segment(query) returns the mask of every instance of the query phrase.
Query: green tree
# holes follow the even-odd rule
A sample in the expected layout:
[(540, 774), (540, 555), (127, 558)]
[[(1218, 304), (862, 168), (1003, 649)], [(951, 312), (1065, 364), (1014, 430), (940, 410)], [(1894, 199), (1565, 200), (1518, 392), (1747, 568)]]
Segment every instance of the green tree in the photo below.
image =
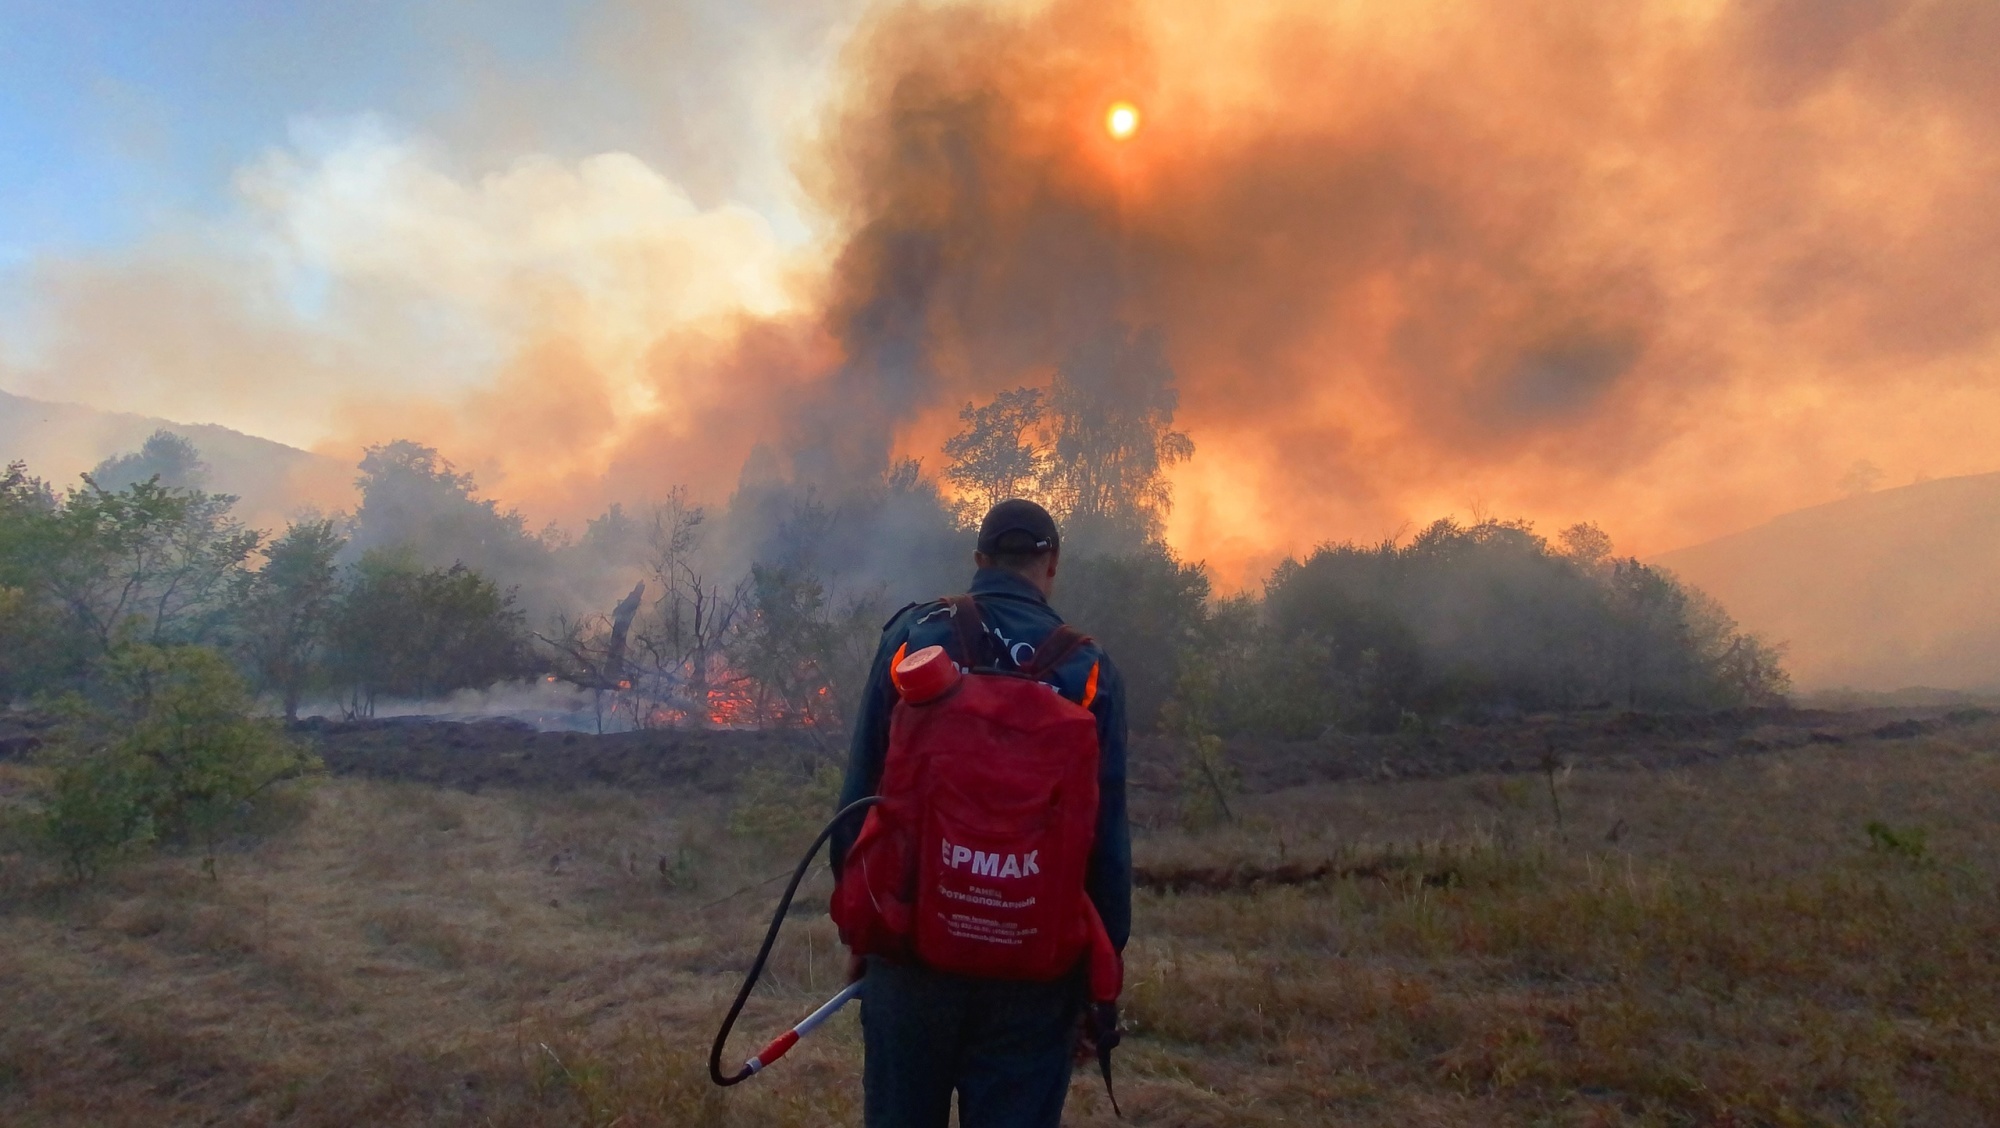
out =
[(9, 517), (27, 514), (51, 514), (58, 507), (58, 500), (53, 490), (45, 481), (30, 474), (24, 461), (14, 459), (0, 474), (0, 516)]
[(346, 542), (329, 519), (296, 522), (266, 548), (264, 566), (240, 579), (240, 645), (260, 689), (279, 695), (286, 720), (295, 720), (302, 697), (317, 671), (340, 596), (340, 580), (335, 561)]
[(399, 553), (369, 552), (352, 569), (333, 621), (330, 639), (334, 674), (349, 687), (354, 712), (371, 716), (378, 696), (415, 698), (436, 697), (461, 688), (480, 688), (529, 670), (522, 613), (514, 606), (514, 597), (485, 576), (459, 563), (445, 568), (423, 568)]
[(1608, 581), (1612, 618), (1613, 694), (1620, 703), (1631, 709), (1653, 709), (1688, 704), (1701, 682), (1697, 644), (1690, 622), (1689, 595), (1665, 572), (1631, 560), (1616, 561)]
[(1246, 593), (1216, 602), (1203, 632), (1217, 688), (1212, 701), (1213, 727), (1219, 732), (1253, 732), (1290, 739), (1314, 738), (1336, 722), (1348, 708), (1349, 689), (1337, 674), (1330, 641), (1311, 631), (1284, 632), (1273, 627), (1268, 602)]
[(1790, 677), (1783, 667), (1784, 646), (1771, 644), (1743, 630), (1716, 599), (1697, 589), (1687, 588), (1687, 613), (1693, 640), (1708, 687), (1707, 694), (1715, 704), (1727, 706), (1765, 706), (1782, 704), (1793, 688)]
[(1406, 543), (1323, 545), (1302, 561), (1286, 561), (1272, 574), (1257, 615), (1231, 615), (1226, 644), (1240, 653), (1224, 675), (1237, 686), (1223, 696), (1223, 727), (1297, 737), (1328, 727), (1390, 732), (1414, 717), (1504, 715), (1526, 710), (1583, 708), (1613, 704), (1637, 710), (1709, 708), (1780, 701), (1788, 686), (1777, 649), (1740, 630), (1713, 600), (1654, 567), (1611, 557), (1610, 539), (1593, 525), (1571, 526), (1554, 548), (1525, 522), (1486, 519), (1468, 525), (1438, 520)]
[(57, 509), (28, 517), (14, 546), (19, 554), (12, 569), (24, 588), (53, 605), (100, 656), (127, 638), (153, 645), (198, 644), (219, 636), (233, 609), (232, 592), (262, 537), (231, 516), (235, 497), (171, 488), (149, 479), (112, 492), (89, 482), (69, 492)]
[(1421, 645), (1403, 604), (1407, 563), (1392, 543), (1367, 548), (1351, 545), (1323, 546), (1302, 561), (1282, 562), (1267, 582), (1263, 621), (1268, 630), (1252, 647), (1258, 658), (1249, 669), (1285, 693), (1260, 695), (1280, 710), (1257, 728), (1272, 729), (1281, 716), (1283, 735), (1312, 736), (1331, 726), (1350, 729), (1391, 729), (1414, 700), (1422, 673)]
[(210, 468), (201, 458), (198, 448), (188, 438), (161, 428), (147, 438), (139, 451), (115, 456), (102, 461), (90, 473), (89, 478), (103, 489), (116, 492), (137, 483), (152, 480), (167, 488), (191, 491), (206, 490)]
[(531, 605), (543, 611), (566, 604), (566, 588), (554, 578), (552, 552), (558, 537), (532, 535), (519, 511), (500, 508), (495, 501), (478, 497), (473, 475), (459, 471), (434, 449), (406, 439), (365, 448), (356, 483), (361, 500), (349, 524), (354, 552), (389, 551), (403, 554), (416, 564), (436, 568), (462, 564), (517, 592), (526, 591)]
[(262, 537), (232, 517), (233, 497), (168, 486), (152, 476), (112, 491), (87, 478), (60, 497), (17, 462), (0, 475), (0, 650), (0, 679), (7, 697), (81, 686), (106, 655), (128, 641), (167, 646), (218, 641), (228, 630), (236, 610), (235, 589)]
[(1042, 501), (1064, 524), (1066, 546), (1093, 554), (1126, 554), (1157, 544), (1173, 499), (1166, 469), (1193, 456), (1193, 440), (1172, 426), (1178, 403), (1174, 373), (1166, 358), (1162, 333), (1112, 326), (1076, 345), (1059, 365), (1048, 389), (1016, 388), (980, 405), (968, 403), (958, 413), (965, 426), (944, 443), (945, 477), (959, 492), (959, 520), (976, 519), (985, 506), (1014, 495)]
[(45, 773), (38, 789), (34, 828), (74, 881), (88, 880), (119, 859), (149, 847), (154, 840), (149, 772), (143, 758), (115, 745), (83, 746), (70, 739), (49, 746), (38, 757)]
[(1561, 531), (1557, 538), (1562, 547), (1561, 554), (1581, 568), (1595, 570), (1608, 565), (1612, 555), (1613, 543), (1609, 535), (1595, 524), (1586, 522), (1572, 525)]
[(81, 657), (76, 647), (66, 645), (61, 621), (51, 608), (20, 587), (0, 586), (0, 704), (33, 694), (60, 684), (65, 673), (77, 666)]
[(74, 679), (87, 664), (93, 649), (80, 633), (70, 629), (53, 600), (44, 570), (52, 564), (53, 525), (61, 505), (46, 482), (29, 474), (24, 463), (17, 460), (0, 473), (0, 701), (8, 701), (56, 687)]

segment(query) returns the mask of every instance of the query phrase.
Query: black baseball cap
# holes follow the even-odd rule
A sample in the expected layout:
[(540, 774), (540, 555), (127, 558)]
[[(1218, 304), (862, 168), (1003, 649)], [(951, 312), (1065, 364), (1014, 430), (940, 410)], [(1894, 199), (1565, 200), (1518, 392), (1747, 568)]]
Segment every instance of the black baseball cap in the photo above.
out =
[(1003, 501), (993, 506), (984, 517), (978, 534), (977, 551), (987, 555), (1041, 554), (1059, 549), (1059, 535), (1055, 521), (1044, 507), (1032, 501), (1017, 498)]

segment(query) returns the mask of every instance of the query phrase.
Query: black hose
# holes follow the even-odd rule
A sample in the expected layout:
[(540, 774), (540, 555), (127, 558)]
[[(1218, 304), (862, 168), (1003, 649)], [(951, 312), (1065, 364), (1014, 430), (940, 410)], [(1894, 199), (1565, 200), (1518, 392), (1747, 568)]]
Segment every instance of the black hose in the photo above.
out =
[(753, 1074), (747, 1065), (731, 1076), (724, 1076), (721, 1070), (721, 1061), (727, 1039), (735, 1022), (763, 971), (795, 894), (818, 851), (844, 819), (881, 801), (881, 796), (869, 796), (848, 805), (835, 814), (824, 827), (803, 856), (782, 895), (766, 935), (752, 965), (725, 1018), (713, 1044), (709, 1064), (711, 1080), (720, 1087), (734, 1086)]

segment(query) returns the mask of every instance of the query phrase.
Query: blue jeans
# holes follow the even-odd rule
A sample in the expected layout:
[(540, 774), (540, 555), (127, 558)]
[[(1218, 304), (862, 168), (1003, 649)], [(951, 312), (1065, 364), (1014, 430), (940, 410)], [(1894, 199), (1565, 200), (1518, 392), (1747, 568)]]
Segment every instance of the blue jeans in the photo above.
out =
[(1058, 1128), (1070, 1077), (1074, 1030), (1083, 999), (1082, 983), (1074, 976), (1046, 984), (959, 977), (869, 957), (862, 1013), (865, 1052), (864, 1097), (866, 1128), (944, 1128), (949, 1124), (952, 1092), (959, 1093), (959, 1128)]

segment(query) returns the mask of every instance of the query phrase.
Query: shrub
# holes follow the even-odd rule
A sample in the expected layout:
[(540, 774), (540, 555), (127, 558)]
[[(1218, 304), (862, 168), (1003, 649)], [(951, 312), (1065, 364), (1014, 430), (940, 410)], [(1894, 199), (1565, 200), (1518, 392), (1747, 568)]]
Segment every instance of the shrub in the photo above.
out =
[(106, 661), (101, 701), (70, 701), (71, 720), (42, 759), (47, 770), (40, 790), (39, 819), (42, 837), (77, 879), (87, 879), (113, 860), (158, 841), (199, 845), (212, 877), (217, 843), (244, 827), (274, 785), (318, 771), (318, 760), (284, 735), (275, 721), (252, 716), (250, 694), (228, 661), (210, 648), (135, 646), (123, 648)]
[(43, 782), (37, 831), (76, 881), (88, 880), (110, 863), (151, 843), (154, 835), (143, 762), (117, 748), (84, 750), (60, 743), (46, 756), (48, 771)]
[(1229, 656), (1219, 729), (1301, 739), (1332, 729), (1386, 733), (1437, 718), (1483, 719), (1528, 711), (1582, 709), (1616, 704), (1634, 710), (1706, 709), (1779, 703), (1789, 688), (1778, 649), (1741, 630), (1716, 602), (1654, 566), (1609, 558), (1608, 539), (1591, 526), (1572, 527), (1553, 545), (1524, 522), (1482, 521), (1467, 527), (1446, 519), (1432, 524), (1407, 543), (1325, 544), (1302, 560), (1286, 560), (1270, 575), (1261, 603), (1216, 610), (1216, 640)]
[(1928, 836), (1924, 829), (1917, 827), (1899, 829), (1879, 820), (1871, 820), (1864, 827), (1869, 840), (1869, 848), (1876, 852), (1922, 864), (1929, 859)]
[(1229, 799), (1241, 790), (1240, 776), (1225, 754), (1223, 739), (1212, 729), (1222, 677), (1216, 661), (1197, 651), (1184, 655), (1175, 695), (1161, 709), (1161, 727), (1181, 744), (1184, 754), (1180, 784), (1180, 804), (1183, 823), (1190, 830), (1198, 830), (1218, 823), (1236, 821)]
[(1134, 730), (1151, 730), (1160, 722), (1163, 705), (1175, 692), (1181, 658), (1198, 647), (1208, 617), (1207, 602), (1211, 593), (1210, 579), (1202, 565), (1182, 562), (1164, 550), (1157, 549), (1118, 556), (1081, 556), (1063, 559), (1054, 599), (1065, 618), (1096, 639), (1117, 664), (1126, 685), (1128, 718)]

